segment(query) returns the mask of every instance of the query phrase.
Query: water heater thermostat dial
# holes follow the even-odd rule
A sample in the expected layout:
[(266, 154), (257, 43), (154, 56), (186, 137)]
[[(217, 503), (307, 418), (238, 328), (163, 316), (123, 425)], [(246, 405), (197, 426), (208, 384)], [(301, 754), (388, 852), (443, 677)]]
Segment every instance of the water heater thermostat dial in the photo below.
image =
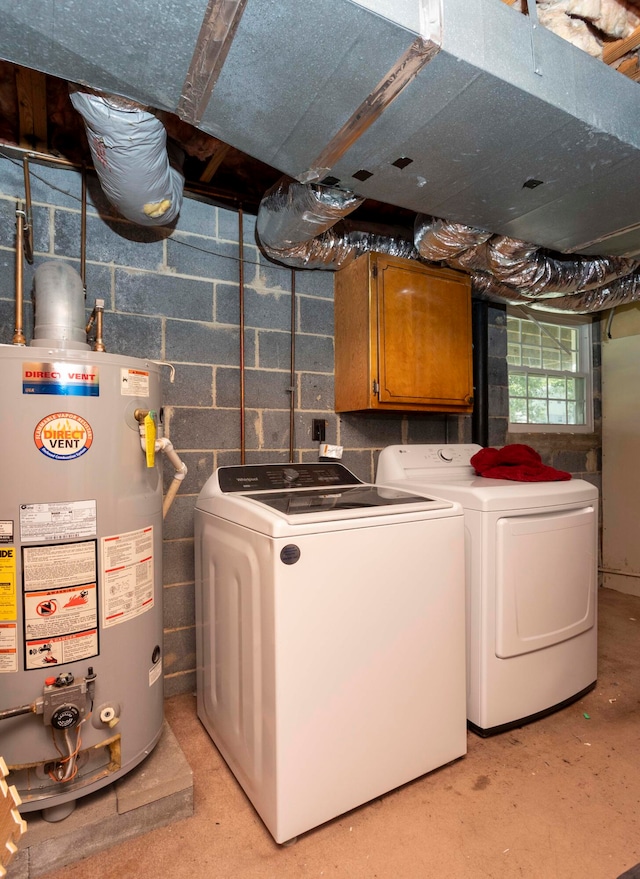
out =
[(51, 726), (56, 729), (62, 730), (74, 728), (79, 723), (81, 716), (80, 710), (75, 705), (64, 705), (54, 711), (51, 716)]

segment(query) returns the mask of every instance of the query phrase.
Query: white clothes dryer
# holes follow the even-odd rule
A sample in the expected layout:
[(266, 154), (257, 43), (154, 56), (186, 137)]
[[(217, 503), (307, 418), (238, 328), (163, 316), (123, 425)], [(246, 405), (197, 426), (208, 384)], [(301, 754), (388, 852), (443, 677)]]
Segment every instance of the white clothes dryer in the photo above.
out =
[(205, 484), (196, 505), (195, 522), (198, 716), (277, 843), (284, 842), (466, 753), (463, 513), (459, 504), (364, 484), (341, 464), (332, 462), (220, 467)]
[(554, 482), (519, 482), (478, 477), (469, 461), (482, 447), (478, 445), (392, 445), (382, 450), (377, 467), (376, 484), (394, 486), (458, 502), (464, 507), (467, 624), (467, 718), (471, 729), (484, 737), (534, 720), (580, 698), (596, 685), (597, 669), (597, 557), (598, 489), (583, 479)]

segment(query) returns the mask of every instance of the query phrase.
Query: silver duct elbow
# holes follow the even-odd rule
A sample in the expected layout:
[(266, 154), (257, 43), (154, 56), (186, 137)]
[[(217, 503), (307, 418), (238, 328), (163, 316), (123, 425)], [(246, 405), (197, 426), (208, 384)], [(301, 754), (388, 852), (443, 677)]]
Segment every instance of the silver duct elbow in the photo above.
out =
[(267, 256), (285, 265), (295, 268), (339, 270), (362, 253), (373, 250), (407, 258), (416, 258), (417, 254), (413, 242), (401, 235), (390, 235), (354, 228), (343, 220), (362, 203), (363, 199), (350, 192), (316, 184), (302, 184), (292, 180), (283, 179), (264, 195), (259, 208), (256, 228), (258, 240)]
[(266, 248), (279, 252), (284, 251), (317, 238), (362, 204), (363, 199), (349, 192), (330, 187), (311, 184), (302, 184), (284, 177), (264, 195), (259, 207), (256, 228), (260, 243)]

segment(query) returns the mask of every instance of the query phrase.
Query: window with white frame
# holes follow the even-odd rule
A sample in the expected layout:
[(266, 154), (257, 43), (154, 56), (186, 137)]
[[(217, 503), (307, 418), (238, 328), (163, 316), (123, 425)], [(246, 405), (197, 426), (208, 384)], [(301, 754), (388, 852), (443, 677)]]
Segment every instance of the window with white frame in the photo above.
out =
[(513, 432), (587, 432), (593, 429), (592, 399), (591, 318), (586, 316), (535, 311), (522, 307), (509, 307), (507, 311), (507, 350), (509, 401), (509, 430)]

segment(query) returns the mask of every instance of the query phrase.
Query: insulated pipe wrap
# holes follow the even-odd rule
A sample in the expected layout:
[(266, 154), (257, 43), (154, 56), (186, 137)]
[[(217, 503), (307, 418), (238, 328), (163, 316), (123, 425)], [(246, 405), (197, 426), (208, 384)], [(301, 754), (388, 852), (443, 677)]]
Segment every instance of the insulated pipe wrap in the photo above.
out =
[(75, 91), (70, 96), (73, 105), (83, 118), (94, 166), (106, 196), (124, 217), (138, 224), (148, 226), (166, 225), (178, 217), (182, 204), (184, 181), (181, 171), (171, 165), (167, 148), (167, 135), (163, 125), (156, 117), (139, 106), (120, 98)]

